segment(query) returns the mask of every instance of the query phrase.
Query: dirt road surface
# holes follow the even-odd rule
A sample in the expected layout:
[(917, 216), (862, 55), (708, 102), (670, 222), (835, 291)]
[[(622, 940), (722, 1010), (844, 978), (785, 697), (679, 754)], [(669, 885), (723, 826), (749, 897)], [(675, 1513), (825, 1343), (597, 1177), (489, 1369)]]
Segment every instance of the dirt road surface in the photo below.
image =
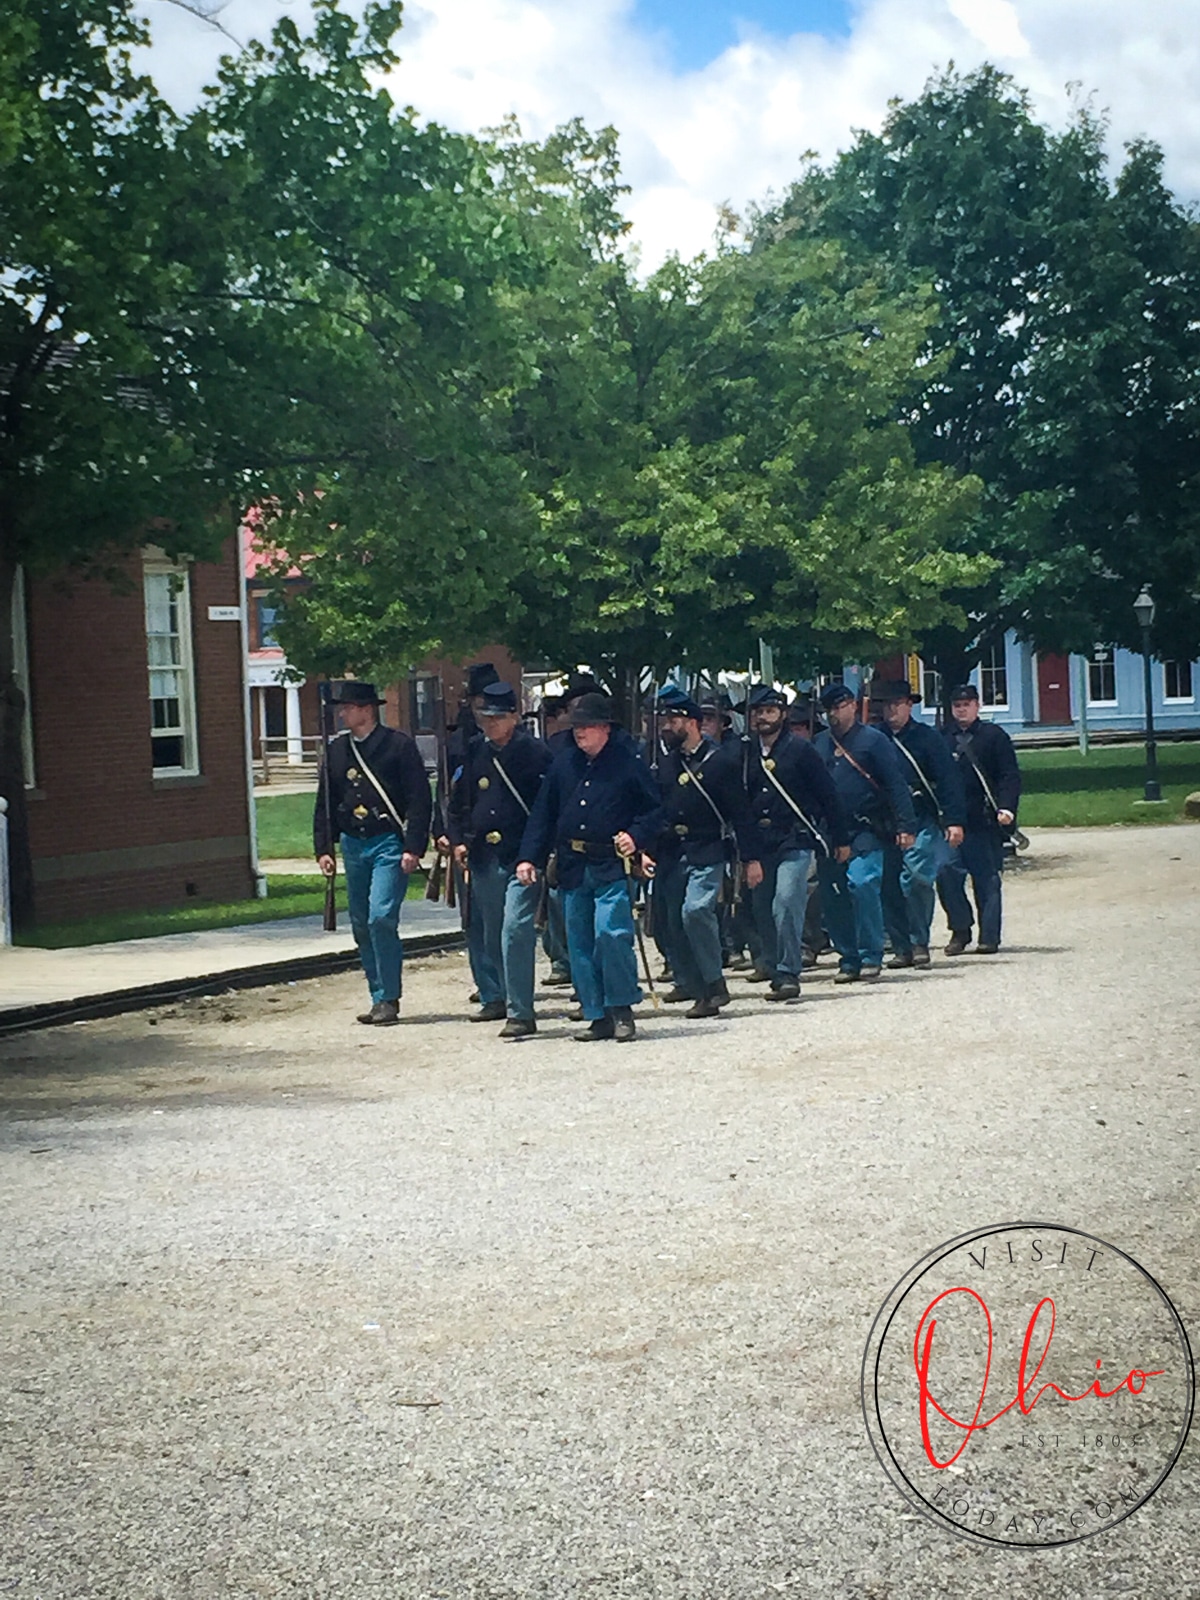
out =
[(414, 1599), (769, 1600), (773, 1597), (1200, 1596), (1199, 1443), (1194, 1435), (1161, 1490), (1124, 1523), (1058, 1550), (995, 1550), (969, 1544), (913, 1512), (883, 1475), (864, 1430), (859, 1385), (864, 1341), (890, 1285), (926, 1250), (973, 1227), (1033, 1217), (1081, 1227), (1126, 1249), (1160, 1279), (1192, 1331), (1199, 1329), (1196, 1092), (1200, 1071), (1200, 828), (1042, 834), (1006, 884), (1008, 945), (998, 958), (938, 959), (934, 970), (836, 990), (823, 968), (795, 1006), (767, 1006), (746, 983), (719, 1022), (692, 1022), (647, 1008), (634, 1046), (573, 1044), (562, 1000), (546, 992), (539, 1036), (513, 1046), (465, 1020), (466, 967), (457, 955), (410, 964), (402, 1028), (357, 1028), (362, 982), (342, 976), (21, 1036), (0, 1047), (0, 1598), (350, 1597)]

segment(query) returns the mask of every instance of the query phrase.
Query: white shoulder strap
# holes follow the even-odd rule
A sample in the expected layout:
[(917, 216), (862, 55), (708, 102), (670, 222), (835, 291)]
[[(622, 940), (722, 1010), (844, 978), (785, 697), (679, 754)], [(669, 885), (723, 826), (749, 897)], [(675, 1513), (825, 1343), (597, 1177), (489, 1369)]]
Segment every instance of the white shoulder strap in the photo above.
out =
[(404, 832), (404, 824), (398, 815), (390, 798), (364, 757), (361, 748), (357, 746), (354, 750), (354, 757), (358, 762), (362, 769), (381, 797), (386, 808), (402, 837)]

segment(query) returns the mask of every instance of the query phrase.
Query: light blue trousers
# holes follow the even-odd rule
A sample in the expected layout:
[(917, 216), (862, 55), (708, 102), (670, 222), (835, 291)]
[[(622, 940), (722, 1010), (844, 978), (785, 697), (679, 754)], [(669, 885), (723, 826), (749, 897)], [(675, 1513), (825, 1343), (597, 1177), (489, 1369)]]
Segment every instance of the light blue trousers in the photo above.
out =
[(724, 871), (724, 863), (707, 866), (690, 865), (680, 857), (656, 876), (653, 890), (656, 905), (664, 914), (665, 925), (661, 930), (675, 984), (693, 999), (701, 999), (723, 982), (721, 933), (718, 915), (718, 902)]
[(751, 903), (761, 946), (758, 964), (771, 973), (774, 982), (799, 983), (802, 969), (803, 931), (809, 896), (809, 880), (813, 851), (800, 849), (788, 849), (776, 854), (764, 854), (762, 861), (764, 876), (762, 883), (751, 891)]
[(587, 865), (581, 886), (562, 890), (568, 948), (572, 975), (585, 1019), (592, 1021), (602, 1019), (609, 1010), (638, 1004), (643, 997), (638, 984), (634, 926), (628, 883), (624, 876), (614, 881), (601, 880), (593, 866)]
[(924, 823), (916, 834), (913, 846), (902, 853), (897, 845), (885, 848), (885, 872), (883, 886), (883, 907), (888, 936), (896, 953), (909, 953), (914, 946), (929, 947), (936, 899), (935, 887), (940, 869), (950, 861), (952, 852), (939, 825), (933, 820)]
[(396, 834), (386, 834), (363, 840), (343, 833), (340, 838), (351, 924), (373, 1003), (399, 999), (402, 991), (402, 948), (399, 936), (399, 920), (407, 890), (408, 876), (401, 869), (403, 843)]
[(865, 965), (878, 966), (882, 964), (885, 933), (881, 895), (884, 864), (884, 850), (882, 844), (876, 848), (854, 855), (848, 863), (840, 864), (830, 858), (822, 858), (817, 865), (827, 930), (840, 958), (839, 966), (844, 971), (857, 973)]
[(505, 1000), (508, 1017), (531, 1021), (534, 1016), (534, 982), (536, 939), (535, 919), (539, 893), (538, 885), (521, 886), (513, 871), (503, 866), (493, 855), (471, 865), (470, 885), (471, 889), (469, 936), (472, 969), (483, 1006)]

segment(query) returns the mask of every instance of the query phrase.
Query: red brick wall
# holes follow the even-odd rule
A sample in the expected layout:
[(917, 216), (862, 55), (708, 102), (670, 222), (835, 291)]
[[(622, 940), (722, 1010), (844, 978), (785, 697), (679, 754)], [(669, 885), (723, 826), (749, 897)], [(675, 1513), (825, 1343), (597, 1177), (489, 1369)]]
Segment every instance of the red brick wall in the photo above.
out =
[(252, 892), (243, 726), (241, 631), (236, 621), (208, 621), (209, 605), (238, 605), (240, 581), (236, 545), (231, 539), (217, 562), (197, 564), (191, 570), (191, 616), (200, 776), (192, 780), (153, 779), (144, 602), (140, 558), (125, 563), (130, 585), (122, 591), (99, 579), (45, 580), (31, 584), (29, 636), (36, 785), (29, 810), (39, 920), (48, 921), (112, 910), (248, 897)]
[[(452, 725), (456, 718), (459, 705), (464, 693), (468, 666), (478, 661), (489, 661), (494, 665), (501, 678), (513, 688), (520, 704), (522, 667), (503, 646), (491, 645), (481, 647), (460, 664), (441, 659), (428, 659), (416, 669), (418, 675), (441, 676), (447, 721)], [(410, 699), (408, 682), (403, 682), (383, 689), (386, 700), (385, 718), (389, 725), (410, 731)]]

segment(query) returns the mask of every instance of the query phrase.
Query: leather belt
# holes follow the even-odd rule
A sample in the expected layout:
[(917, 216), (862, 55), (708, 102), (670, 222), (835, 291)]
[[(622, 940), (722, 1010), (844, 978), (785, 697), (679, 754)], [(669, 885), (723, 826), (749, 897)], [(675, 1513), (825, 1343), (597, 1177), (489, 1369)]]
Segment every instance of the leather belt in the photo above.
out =
[(616, 856), (615, 845), (610, 842), (591, 841), (572, 838), (567, 841), (572, 852), (589, 856), (598, 859), (609, 859)]

